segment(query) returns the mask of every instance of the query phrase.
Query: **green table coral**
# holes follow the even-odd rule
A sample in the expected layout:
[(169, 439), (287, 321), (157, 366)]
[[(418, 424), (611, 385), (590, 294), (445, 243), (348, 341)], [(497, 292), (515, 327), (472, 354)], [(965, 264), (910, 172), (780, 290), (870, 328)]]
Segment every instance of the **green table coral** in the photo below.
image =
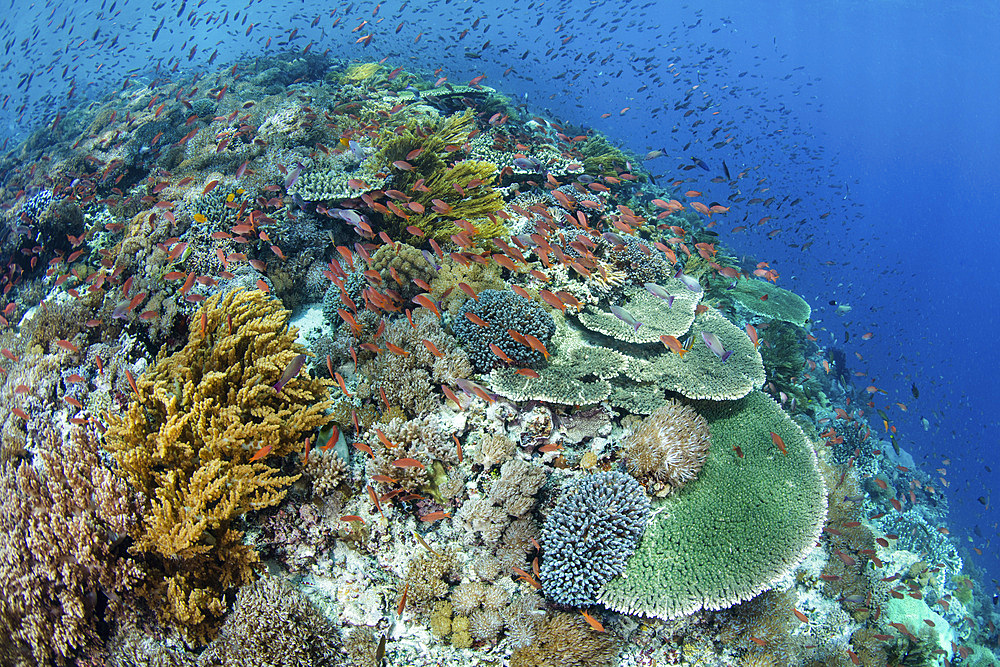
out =
[[(695, 320), (690, 333), (695, 339), (690, 349), (683, 357), (667, 350), (647, 358), (633, 357), (624, 373), (635, 382), (656, 382), (662, 390), (675, 392), (692, 399), (729, 400), (741, 398), (754, 389), (762, 386), (766, 378), (760, 354), (745, 333), (716, 311), (709, 309)], [(727, 351), (732, 350), (732, 355), (724, 362), (710, 350), (701, 338), (702, 332), (714, 333)]]
[[(712, 446), (702, 472), (675, 495), (657, 504), (638, 548), (630, 559), (624, 574), (608, 583), (602, 594), (602, 603), (619, 612), (668, 619), (691, 614), (701, 609), (718, 610), (755, 597), (796, 566), (813, 548), (826, 517), (825, 489), (814, 452), (800, 428), (766, 395), (756, 390), (741, 400), (702, 404), (698, 409), (709, 422)], [(772, 432), (781, 437), (788, 453), (782, 453), (772, 440)]]
[(695, 310), (703, 293), (690, 291), (678, 279), (670, 278), (661, 286), (675, 299), (669, 307), (665, 301), (649, 293), (646, 289), (633, 287), (626, 290), (626, 301), (620, 305), (643, 324), (637, 329), (627, 324), (606, 309), (590, 306), (578, 315), (579, 322), (588, 329), (626, 343), (637, 344), (659, 342), (661, 335), (680, 337), (689, 329), (695, 317)]
[(736, 287), (727, 294), (733, 299), (755, 314), (772, 319), (793, 323), (803, 327), (811, 315), (811, 309), (808, 303), (799, 295), (762, 280), (750, 279), (739, 281)]

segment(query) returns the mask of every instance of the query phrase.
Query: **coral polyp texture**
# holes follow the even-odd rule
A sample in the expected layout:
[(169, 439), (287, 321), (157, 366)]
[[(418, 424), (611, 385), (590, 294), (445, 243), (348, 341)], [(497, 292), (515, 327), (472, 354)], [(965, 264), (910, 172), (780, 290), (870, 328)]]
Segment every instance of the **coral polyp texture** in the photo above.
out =
[(621, 454), (630, 473), (640, 479), (647, 478), (665, 484), (664, 493), (671, 493), (695, 478), (704, 464), (709, 450), (710, 442), (708, 422), (692, 408), (672, 400), (644, 419), (623, 444)]
[(656, 343), (662, 335), (678, 337), (687, 332), (695, 318), (695, 310), (703, 292), (694, 292), (686, 288), (679, 279), (669, 278), (662, 287), (670, 297), (670, 303), (640, 287), (632, 287), (625, 291), (626, 300), (620, 304), (641, 326), (630, 325), (608, 310), (592, 306), (578, 315), (580, 322), (588, 329), (630, 343)]
[[(723, 609), (756, 596), (793, 569), (813, 550), (826, 516), (825, 490), (816, 455), (801, 429), (766, 395), (756, 390), (742, 400), (703, 404), (702, 413), (709, 423), (712, 445), (706, 462), (698, 477), (678, 492), (654, 506), (654, 515), (622, 575), (611, 580), (602, 592), (601, 601), (610, 608), (626, 613), (670, 619), (705, 610)], [(772, 433), (782, 438), (786, 453), (775, 444)]]
[(585, 606), (597, 603), (603, 584), (623, 571), (627, 559), (635, 549), (649, 516), (649, 500), (641, 485), (628, 475), (616, 472), (602, 472), (572, 482), (563, 492), (558, 503), (545, 522), (541, 541), (544, 551), (540, 577), (546, 598), (562, 605)]
[[(689, 334), (695, 339), (686, 354), (663, 353), (646, 359), (636, 358), (625, 371), (626, 375), (639, 382), (653, 381), (664, 390), (675, 392), (690, 399), (729, 400), (740, 398), (764, 384), (765, 374), (760, 354), (745, 333), (716, 311), (709, 310), (696, 317)], [(702, 339), (703, 332), (717, 336), (724, 349), (733, 353), (724, 361), (708, 348)]]

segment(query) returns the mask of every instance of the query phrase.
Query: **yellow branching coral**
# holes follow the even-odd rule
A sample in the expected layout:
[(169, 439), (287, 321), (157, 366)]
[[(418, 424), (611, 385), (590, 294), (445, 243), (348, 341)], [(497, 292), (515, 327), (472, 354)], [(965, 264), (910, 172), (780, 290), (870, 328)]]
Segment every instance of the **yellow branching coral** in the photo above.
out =
[(160, 617), (180, 625), (190, 640), (206, 641), (218, 620), (222, 592), (251, 579), (257, 554), (240, 542), (241, 534), (229, 528), (229, 521), (250, 510), (259, 510), (279, 503), (298, 476), (283, 476), (267, 462), (301, 450), (306, 437), (332, 420), (324, 413), (332, 404), (326, 399), (330, 382), (299, 373), (276, 390), (275, 385), (304, 348), (296, 342), (296, 331), (287, 327), (288, 311), (259, 291), (237, 291), (211, 297), (191, 319), (188, 341), (182, 350), (160, 359), (150, 371), (135, 380), (138, 395), (123, 416), (112, 415), (104, 441), (130, 485), (147, 498), (143, 523), (136, 531), (134, 549), (159, 559), (165, 584), (153, 586), (152, 596), (167, 598)]
[[(503, 205), (502, 194), (493, 187), (497, 172), (495, 166), (489, 162), (462, 161), (447, 169), (436, 172), (426, 181), (427, 191), (414, 199), (425, 208), (425, 213), (411, 216), (406, 224), (419, 226), (428, 237), (441, 241), (448, 240), (451, 235), (461, 231), (453, 221), (465, 219), (472, 223), (476, 230), (475, 240), (479, 238), (489, 239), (506, 235), (506, 228), (494, 215)], [(434, 200), (443, 201), (447, 207), (441, 208)]]

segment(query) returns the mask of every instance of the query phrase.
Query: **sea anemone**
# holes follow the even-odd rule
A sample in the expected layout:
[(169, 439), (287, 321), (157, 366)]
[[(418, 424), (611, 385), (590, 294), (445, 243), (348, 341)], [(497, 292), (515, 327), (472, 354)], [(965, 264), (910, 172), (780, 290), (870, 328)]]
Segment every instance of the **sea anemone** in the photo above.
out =
[(694, 409), (677, 401), (669, 401), (666, 405), (658, 409), (641, 422), (622, 447), (622, 454), (629, 471), (639, 479), (650, 478), (666, 485), (664, 495), (677, 490), (687, 482), (694, 479), (705, 463), (710, 443), (708, 423)]

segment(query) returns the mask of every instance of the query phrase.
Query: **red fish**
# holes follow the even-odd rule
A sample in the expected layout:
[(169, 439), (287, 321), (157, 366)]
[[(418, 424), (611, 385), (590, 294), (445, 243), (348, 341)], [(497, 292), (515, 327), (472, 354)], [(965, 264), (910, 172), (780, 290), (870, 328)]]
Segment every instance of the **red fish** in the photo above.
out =
[(249, 462), (251, 463), (267, 456), (271, 451), (274, 445), (266, 445), (260, 449), (250, 458)]
[(784, 442), (780, 435), (770, 431), (771, 438), (774, 443), (784, 455), (787, 455), (787, 450)]

